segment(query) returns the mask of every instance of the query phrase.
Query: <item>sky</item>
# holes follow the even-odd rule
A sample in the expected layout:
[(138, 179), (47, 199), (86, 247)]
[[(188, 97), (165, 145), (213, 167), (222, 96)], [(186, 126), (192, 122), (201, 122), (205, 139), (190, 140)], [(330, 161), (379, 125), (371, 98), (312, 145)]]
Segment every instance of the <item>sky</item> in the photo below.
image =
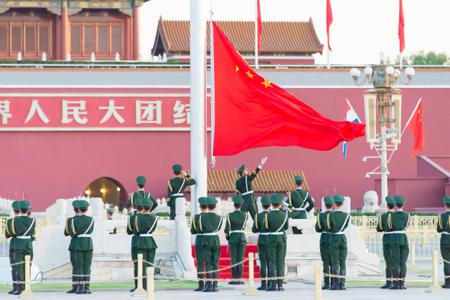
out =
[[(399, 0), (331, 0), (334, 20), (331, 30), (331, 44), (333, 49), (330, 58), (332, 64), (358, 64), (377, 63), (382, 51), (386, 57), (395, 57), (399, 51), (398, 30)], [(445, 32), (450, 26), (450, 0), (403, 0), (404, 12), (405, 17), (406, 55), (424, 50), (450, 53), (450, 39)], [(311, 16), (321, 43), (326, 44), (326, 0), (261, 0), (262, 20), (274, 20), (307, 21)], [(150, 0), (141, 9), (141, 55), (147, 59), (153, 45), (158, 21), (160, 17), (164, 19), (179, 19), (188, 20), (190, 13), (190, 0)], [(209, 20), (209, 8), (211, 2), (216, 20), (255, 20), (256, 0), (197, 0), (205, 2), (206, 15)], [(316, 63), (327, 63), (327, 56), (325, 51), (323, 55), (316, 55)]]

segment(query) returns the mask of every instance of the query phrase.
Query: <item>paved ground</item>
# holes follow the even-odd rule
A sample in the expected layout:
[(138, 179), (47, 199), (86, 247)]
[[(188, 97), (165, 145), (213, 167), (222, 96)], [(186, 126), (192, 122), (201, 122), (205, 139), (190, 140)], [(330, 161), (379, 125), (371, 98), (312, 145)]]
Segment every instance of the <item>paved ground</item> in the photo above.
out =
[[(242, 295), (246, 288), (232, 289), (228, 287), (223, 287), (219, 293), (195, 293), (188, 290), (156, 290), (154, 300), (197, 300), (202, 299), (209, 300), (213, 297), (215, 299), (231, 299), (235, 300), (244, 299), (273, 300), (283, 300), (314, 299), (314, 295), (313, 286), (300, 283), (290, 283), (285, 292), (265, 292), (258, 295), (250, 296)], [(381, 290), (378, 288), (351, 288), (345, 291), (324, 291), (322, 295), (323, 300), (331, 299), (336, 300), (391, 300), (395, 297), (403, 297), (408, 300), (446, 299), (450, 299), (450, 290), (444, 290), (440, 292), (431, 294), (425, 292), (425, 288), (409, 288), (408, 290), (398, 291)], [(147, 299), (132, 297), (129, 293), (121, 291), (94, 291), (93, 295), (69, 295), (59, 292), (34, 292), (32, 299), (38, 300), (81, 299), (109, 300), (142, 299)], [(13, 299), (17, 297), (0, 294), (0, 299)]]

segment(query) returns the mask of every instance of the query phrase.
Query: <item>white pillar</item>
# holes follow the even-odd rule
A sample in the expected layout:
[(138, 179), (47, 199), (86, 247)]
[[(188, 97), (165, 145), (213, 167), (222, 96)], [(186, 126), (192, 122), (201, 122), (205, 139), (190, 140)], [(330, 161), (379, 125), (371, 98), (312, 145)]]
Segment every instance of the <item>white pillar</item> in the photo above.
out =
[(382, 122), (380, 131), (381, 137), (381, 196), (380, 207), (383, 209), (387, 209), (386, 198), (388, 195), (388, 177), (389, 173), (388, 169), (387, 152), (386, 123)]
[(198, 212), (197, 198), (207, 195), (207, 168), (206, 145), (205, 109), (206, 93), (206, 30), (205, 5), (206, 1), (190, 0), (190, 72), (191, 94), (190, 102), (191, 112), (191, 127), (190, 146), (191, 166), (192, 174), (197, 183), (193, 187), (191, 191), (191, 198), (192, 202), (191, 209), (192, 215)]

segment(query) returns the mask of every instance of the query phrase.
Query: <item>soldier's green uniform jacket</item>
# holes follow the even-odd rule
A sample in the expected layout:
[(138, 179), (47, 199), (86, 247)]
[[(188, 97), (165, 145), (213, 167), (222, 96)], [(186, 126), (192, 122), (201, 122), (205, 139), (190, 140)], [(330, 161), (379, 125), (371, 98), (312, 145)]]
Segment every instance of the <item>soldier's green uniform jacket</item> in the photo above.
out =
[(204, 214), (205, 213), (199, 213), (201, 214), (197, 214), (192, 218), (190, 231), (192, 235), (196, 235), (195, 240), (195, 249), (197, 268), (197, 274), (198, 278), (202, 279), (204, 276), (202, 272), (203, 272), (204, 262), (202, 258), (202, 244), (203, 236), (201, 235), (197, 235), (199, 232), (200, 222), (199, 224), (200, 218), (200, 216)]
[(168, 181), (168, 185), (167, 196), (169, 199), (169, 203), (170, 203), (174, 202), (176, 198), (184, 197), (184, 192), (187, 187), (191, 186), (196, 184), (195, 178), (194, 180), (191, 176), (192, 175), (187, 174), (184, 178), (178, 176), (173, 178)]
[(241, 211), (235, 211), (227, 214), (227, 220), (225, 230), (225, 235), (227, 239), (229, 244), (237, 244), (241, 242), (246, 242), (246, 238), (244, 232), (248, 215)]
[(157, 219), (158, 219), (155, 215), (151, 214), (137, 214), (135, 218), (135, 226), (136, 230), (139, 235), (137, 246), (138, 249), (156, 249), (157, 245), (152, 235), (151, 234), (156, 230), (157, 226)]
[[(200, 246), (202, 247), (202, 259), (205, 266), (206, 271), (210, 272), (219, 268), (220, 248), (220, 240), (217, 234), (220, 230), (222, 226), (222, 217), (212, 212), (210, 212), (200, 215), (197, 228), (198, 234), (203, 236), (200, 242)], [(218, 273), (207, 273), (206, 276), (208, 278), (218, 278)]]
[(334, 211), (328, 215), (331, 229), (330, 251), (331, 267), (331, 272), (335, 277), (342, 279), (342, 284), (346, 274), (347, 243), (347, 240), (345, 234), (343, 234), (345, 230), (348, 226), (350, 222), (350, 214), (340, 211)]
[(35, 221), (34, 219), (24, 215), (22, 215), (11, 219), (9, 230), (15, 238), (15, 242), (13, 244), (13, 249), (18, 250), (32, 250), (32, 243), (35, 239)]
[(260, 274), (262, 279), (266, 278), (268, 274), (267, 270), (268, 266), (268, 259), (269, 261), (268, 251), (269, 237), (266, 233), (268, 232), (268, 225), (266, 225), (268, 221), (267, 214), (268, 216), (269, 211), (263, 211), (257, 214), (254, 221), (252, 228), (252, 232), (259, 233), (257, 242), (258, 248), (258, 254), (260, 261), (261, 266), (260, 267)]
[(92, 240), (90, 236), (94, 229), (94, 220), (92, 217), (83, 215), (73, 217), (71, 227), (71, 234), (75, 236), (73, 247), (75, 251), (86, 251), (93, 250), (93, 244)]
[(70, 228), (72, 227), (73, 217), (69, 217), (66, 221), (64, 232), (64, 235), (67, 236), (71, 236), (71, 237), (68, 250), (71, 251), (75, 250), (74, 249), (74, 240), (75, 236), (70, 233), (72, 232)]
[(410, 216), (409, 214), (403, 211), (397, 211), (392, 213), (392, 231), (395, 232), (400, 232), (392, 234), (392, 243), (398, 245), (408, 245), (408, 240), (407, 236), (404, 232), (407, 228), (409, 226)]
[(306, 213), (311, 211), (314, 207), (314, 202), (310, 194), (306, 191), (301, 188), (297, 188), (297, 189), (293, 191), (288, 194), (288, 202), (289, 206), (288, 206), (291, 211), (291, 218), (296, 219), (306, 219), (307, 217)]
[(261, 169), (259, 165), (254, 172), (248, 175), (242, 176), (237, 180), (235, 186), (236, 190), (236, 194), (240, 194), (244, 200), (244, 203), (241, 209), (244, 212), (249, 212), (253, 220), (258, 211), (255, 198), (252, 185), (252, 181), (256, 178)]
[(129, 200), (127, 204), (127, 207), (131, 207), (135, 208), (135, 201), (139, 199), (141, 200), (146, 199), (150, 200), (152, 204), (151, 207), (151, 211), (153, 211), (158, 205), (157, 201), (153, 198), (149, 192), (145, 191), (142, 189), (139, 190), (130, 194), (130, 196)]
[(387, 212), (382, 214), (379, 218), (376, 230), (379, 232), (384, 232), (382, 241), (383, 245), (383, 254), (385, 261), (386, 269), (385, 271), (388, 284), (391, 283), (391, 279), (393, 275), (392, 247), (393, 245), (392, 239), (393, 235), (389, 233), (392, 232), (392, 211)]
[[(444, 261), (444, 269), (445, 283), (444, 288), (450, 288), (450, 211), (447, 211), (439, 215), (438, 220), (437, 228), (437, 232), (441, 233), (440, 244), (440, 248), (442, 257)], [(450, 199), (446, 199), (444, 200), (449, 201)]]
[(12, 256), (12, 252), (15, 248), (16, 237), (15, 228), (13, 227), (13, 223), (14, 217), (8, 219), (6, 224), (5, 237), (8, 238), (6, 239), (11, 238), (9, 245), (10, 251), (10, 262), (13, 263), (12, 261), (13, 257)]
[(136, 230), (135, 226), (134, 226), (137, 214), (133, 214), (129, 216), (127, 226), (127, 233), (128, 235), (132, 235), (132, 243), (131, 241), (132, 248), (136, 248), (137, 247), (138, 233)]

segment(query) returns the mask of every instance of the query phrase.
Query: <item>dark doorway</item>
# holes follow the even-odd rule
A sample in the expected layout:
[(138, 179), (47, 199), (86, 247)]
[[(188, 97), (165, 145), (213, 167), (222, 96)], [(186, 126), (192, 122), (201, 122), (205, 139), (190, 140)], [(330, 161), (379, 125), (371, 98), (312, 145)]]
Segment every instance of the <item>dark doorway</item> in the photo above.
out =
[(86, 187), (84, 192), (85, 196), (90, 197), (98, 197), (103, 199), (104, 203), (113, 204), (117, 206), (121, 209), (125, 207), (128, 200), (127, 192), (122, 184), (116, 180), (108, 177), (102, 177), (97, 179), (92, 182)]

